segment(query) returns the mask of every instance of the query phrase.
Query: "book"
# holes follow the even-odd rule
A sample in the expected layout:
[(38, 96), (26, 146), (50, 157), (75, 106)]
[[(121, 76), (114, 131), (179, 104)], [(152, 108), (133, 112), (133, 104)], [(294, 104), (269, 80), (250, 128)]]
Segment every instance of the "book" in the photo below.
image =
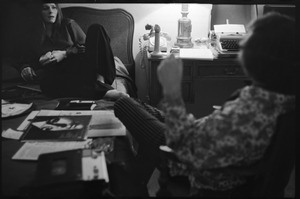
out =
[(31, 122), (25, 130), (23, 135), (21, 138), (22, 141), (43, 140), (68, 141), (74, 141), (85, 140), (87, 131), (88, 125), (91, 119), (91, 115), (38, 115), (33, 118)]

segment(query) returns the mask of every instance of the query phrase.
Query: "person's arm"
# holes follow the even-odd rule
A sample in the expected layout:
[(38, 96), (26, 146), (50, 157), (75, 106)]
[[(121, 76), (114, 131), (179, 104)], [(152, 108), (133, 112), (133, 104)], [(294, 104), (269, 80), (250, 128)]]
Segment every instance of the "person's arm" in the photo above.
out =
[(86, 35), (82, 29), (79, 25), (75, 20), (70, 19), (69, 23), (68, 24), (68, 31), (71, 37), (73, 42), (74, 42), (74, 44), (84, 45), (85, 44), (86, 36)]
[(20, 74), (24, 81), (32, 81), (36, 80), (38, 75), (36, 71), (39, 64), (39, 63), (34, 53), (33, 46), (31, 45), (27, 45), (27, 50), (24, 50), (18, 60), (18, 69), (20, 73)]
[(86, 36), (85, 34), (79, 25), (74, 20), (70, 19), (65, 19), (64, 23), (65, 23), (67, 33), (69, 34), (72, 40), (73, 44), (73, 45), (65, 49), (56, 50), (50, 51), (40, 57), (39, 61), (42, 66), (45, 66), (52, 63), (56, 63), (60, 62), (70, 56), (77, 54), (84, 53), (85, 51), (85, 45), (84, 47)]
[(66, 55), (68, 56), (79, 53), (84, 53), (85, 51), (85, 45), (86, 35), (84, 32), (75, 20), (72, 20), (70, 19), (67, 25), (67, 30), (74, 44), (74, 45), (66, 49)]

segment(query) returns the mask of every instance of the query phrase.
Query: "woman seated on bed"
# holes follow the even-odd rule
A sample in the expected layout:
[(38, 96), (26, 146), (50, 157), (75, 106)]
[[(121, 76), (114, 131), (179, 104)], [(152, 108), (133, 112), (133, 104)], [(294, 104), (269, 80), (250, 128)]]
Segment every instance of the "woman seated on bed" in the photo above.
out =
[(25, 81), (38, 80), (42, 91), (46, 96), (58, 98), (63, 97), (70, 97), (94, 99), (106, 98), (115, 100), (122, 96), (129, 96), (116, 90), (111, 86), (115, 78), (116, 72), (115, 62), (110, 43), (110, 39), (102, 25), (96, 24), (91, 25), (88, 30), (86, 35), (80, 27), (74, 20), (63, 17), (62, 12), (58, 4), (52, 3), (43, 3), (41, 9), (41, 21), (40, 26), (36, 27), (29, 40), (28, 50), (24, 54), (22, 61), (21, 76)]

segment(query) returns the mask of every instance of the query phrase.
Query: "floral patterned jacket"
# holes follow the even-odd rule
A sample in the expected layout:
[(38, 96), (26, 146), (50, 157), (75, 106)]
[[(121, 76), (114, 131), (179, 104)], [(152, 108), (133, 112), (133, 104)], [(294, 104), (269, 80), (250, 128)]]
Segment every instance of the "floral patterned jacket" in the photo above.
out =
[(199, 189), (225, 190), (233, 188), (245, 183), (245, 179), (226, 173), (219, 172), (217, 173), (210, 171), (210, 169), (226, 167), (232, 165), (241, 166), (250, 164), (260, 159), (263, 155), (270, 142), (270, 140), (274, 132), (277, 117), (284, 113), (295, 109), (295, 96), (289, 96), (268, 91), (256, 86), (247, 86), (242, 88), (237, 98), (231, 101), (225, 102), (222, 108), (203, 118), (195, 119), (193, 115), (187, 113), (182, 99), (163, 99), (161, 103), (165, 116), (165, 122), (167, 126), (166, 135), (167, 145), (173, 149), (176, 155), (182, 163), (169, 161), (171, 175), (185, 175), (189, 178), (192, 188)]

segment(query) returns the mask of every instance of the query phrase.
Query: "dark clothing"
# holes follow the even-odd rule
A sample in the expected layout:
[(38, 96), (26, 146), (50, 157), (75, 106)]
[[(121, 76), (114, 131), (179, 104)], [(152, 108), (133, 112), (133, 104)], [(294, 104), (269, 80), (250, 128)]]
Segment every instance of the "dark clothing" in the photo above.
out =
[(163, 133), (165, 129), (164, 118), (164, 114), (159, 110), (137, 99), (123, 97), (115, 103), (114, 107), (114, 111), (115, 115), (119, 118), (126, 127), (126, 128), (133, 136), (138, 144), (138, 152), (135, 161), (137, 162), (133, 165), (135, 166), (134, 171), (135, 176), (137, 176), (142, 183), (146, 184), (150, 178), (152, 174), (154, 169), (158, 166), (160, 160), (159, 153), (159, 145), (166, 145), (165, 137)]
[[(26, 53), (27, 64), (22, 67), (31, 66), (36, 72), (41, 88), (45, 95), (52, 97), (71, 97), (95, 99), (99, 99), (103, 97), (107, 91), (113, 89), (111, 85), (115, 78), (116, 72), (113, 54), (110, 45), (110, 39), (102, 25), (96, 24), (92, 25), (88, 30), (86, 35), (75, 21), (71, 19), (64, 19), (61, 24), (60, 28), (55, 29), (50, 37), (43, 33), (42, 32), (41, 37), (37, 37), (31, 40), (31, 48), (28, 55)], [(39, 58), (47, 52), (55, 50), (67, 50), (71, 48), (76, 48), (76, 45), (85, 45), (85, 53), (70, 54), (64, 59), (61, 62), (44, 66), (40, 65)], [(104, 77), (105, 83), (97, 82), (97, 73)], [(41, 31), (43, 32), (43, 30), (37, 30), (37, 32)]]
[(163, 133), (165, 130), (164, 117), (163, 113), (159, 110), (138, 100), (133, 100), (133, 98), (122, 98), (116, 102), (114, 106), (114, 110), (115, 114), (124, 124), (129, 132), (131, 132), (137, 141), (141, 146), (149, 147), (155, 149), (156, 149), (161, 145), (166, 145), (165, 136)]

